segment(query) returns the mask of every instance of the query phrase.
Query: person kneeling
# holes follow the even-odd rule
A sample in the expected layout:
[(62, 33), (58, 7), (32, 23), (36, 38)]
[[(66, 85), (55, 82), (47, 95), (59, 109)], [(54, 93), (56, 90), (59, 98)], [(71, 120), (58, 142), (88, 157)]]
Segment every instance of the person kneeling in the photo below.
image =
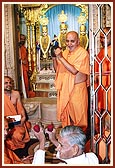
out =
[[(44, 132), (49, 134), (49, 138), (50, 140), (56, 147), (57, 152), (56, 157), (63, 161), (67, 164), (80, 165), (94, 165), (99, 164), (99, 161), (97, 157), (94, 153), (90, 152), (91, 153), (85, 153), (84, 151), (86, 140), (86, 136), (81, 128), (77, 126), (73, 126), (69, 125), (70, 126), (66, 126), (60, 130), (60, 132), (58, 136), (58, 142), (56, 139), (56, 131), (54, 128), (52, 132), (51, 132), (46, 129)], [(35, 135), (38, 139), (40, 143), (40, 146), (38, 152), (37, 150), (34, 156), (33, 163), (31, 164), (44, 164), (45, 162), (45, 146), (44, 148), (45, 141), (45, 137), (43, 128), (41, 126), (40, 131), (40, 132), (33, 131)], [(41, 162), (40, 160), (41, 158)]]

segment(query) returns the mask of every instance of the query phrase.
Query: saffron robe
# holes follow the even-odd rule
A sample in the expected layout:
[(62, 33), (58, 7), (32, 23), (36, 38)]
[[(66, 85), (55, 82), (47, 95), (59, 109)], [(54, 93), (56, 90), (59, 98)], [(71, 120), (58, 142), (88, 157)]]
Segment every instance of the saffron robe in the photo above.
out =
[(28, 64), (29, 66), (28, 60), (27, 51), (25, 46), (21, 46), (20, 49), (20, 55), (22, 62), (24, 61), (25, 63), (26, 64), (22, 63), (22, 70), (24, 81), (26, 92), (27, 96), (28, 95), (29, 87), (29, 79), (28, 74), (29, 68)]
[[(9, 148), (10, 149), (14, 150), (19, 148), (23, 148), (25, 147), (25, 143), (29, 141), (30, 139), (30, 138), (26, 125), (24, 124), (23, 126), (17, 125), (13, 128), (13, 134), (11, 139), (6, 140), (6, 142)], [(21, 116), (22, 107), (20, 103), (17, 103), (17, 112), (9, 97), (5, 94), (4, 95), (4, 116), (7, 117), (5, 116), (10, 116), (20, 114)]]
[[(98, 110), (105, 109), (106, 109), (106, 91), (104, 91), (103, 87), (104, 86), (107, 89), (108, 89), (111, 84), (111, 45), (107, 47), (107, 53), (108, 57), (106, 56), (105, 55), (105, 48), (101, 49), (101, 50), (97, 56), (96, 58), (97, 60), (95, 63), (95, 71), (97, 74), (96, 79), (97, 83), (95, 83), (95, 89), (100, 85), (99, 89), (98, 91), (98, 95), (97, 93), (98, 97), (97, 96), (98, 100)], [(111, 109), (111, 87), (108, 91), (107, 96), (108, 94), (107, 104), (108, 102), (107, 106), (107, 109), (110, 113)], [(99, 64), (103, 65), (102, 66), (102, 76), (101, 80), (102, 78), (101, 84), (104, 85), (102, 86), (100, 84), (99, 78), (100, 76), (98, 75), (99, 71)]]
[[(102, 137), (98, 143), (98, 157), (101, 162), (106, 158), (106, 151), (108, 147), (107, 156), (108, 154), (108, 158), (111, 162), (111, 143), (107, 144), (106, 143), (105, 139), (103, 138)], [(85, 151), (86, 153), (91, 151), (91, 140), (90, 140), (86, 143), (85, 147)], [(110, 131), (109, 130), (105, 130), (104, 133), (104, 135), (108, 138), (110, 134)], [(95, 142), (96, 144), (95, 138), (96, 140), (99, 139), (100, 138), (100, 134), (96, 134), (98, 135), (95, 135), (94, 141), (94, 146), (95, 146)], [(96, 153), (96, 151), (95, 147), (94, 147), (93, 146), (93, 152)]]
[[(24, 82), (26, 94), (28, 98), (35, 97), (35, 92), (31, 90), (30, 89), (29, 76), (28, 77), (29, 69), (29, 64), (28, 59), (27, 50), (25, 46), (21, 46), (20, 48), (19, 55), (20, 53), (20, 57), (22, 61), (23, 62), (24, 60), (25, 64), (23, 63), (22, 64), (21, 69), (22, 67), (22, 75), (23, 75), (22, 79), (24, 79)], [(33, 61), (31, 61), (32, 70), (32, 72), (34, 68), (33, 64)]]
[[(56, 71), (55, 84), (57, 91), (57, 119), (62, 122), (62, 127), (66, 126), (71, 124), (70, 120), (70, 116), (75, 125), (83, 126), (87, 127), (87, 116), (88, 100), (88, 96), (86, 82), (81, 83), (77, 84), (74, 83), (75, 79), (75, 75), (74, 75), (65, 68), (61, 62), (58, 62), (58, 65)], [(65, 50), (63, 53), (63, 57), (80, 72), (89, 75), (90, 71), (89, 56), (88, 52), (86, 50), (80, 46), (70, 55), (72, 56), (68, 56), (69, 54), (69, 50)]]
[(9, 149), (5, 146), (4, 149), (4, 164), (23, 164), (23, 163), (19, 157), (11, 150)]

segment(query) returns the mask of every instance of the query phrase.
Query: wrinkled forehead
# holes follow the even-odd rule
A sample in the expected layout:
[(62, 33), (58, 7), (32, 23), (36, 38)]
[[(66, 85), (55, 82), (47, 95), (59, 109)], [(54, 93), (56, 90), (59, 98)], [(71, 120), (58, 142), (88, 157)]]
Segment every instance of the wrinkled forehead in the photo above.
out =
[(78, 38), (77, 34), (73, 33), (69, 33), (66, 35), (66, 39), (68, 39), (71, 40), (69, 39), (73, 40), (77, 40)]
[(61, 144), (68, 144), (68, 140), (67, 137), (61, 137), (59, 134), (58, 138), (58, 142)]
[(5, 77), (4, 80), (4, 82), (11, 82), (11, 79), (7, 77)]

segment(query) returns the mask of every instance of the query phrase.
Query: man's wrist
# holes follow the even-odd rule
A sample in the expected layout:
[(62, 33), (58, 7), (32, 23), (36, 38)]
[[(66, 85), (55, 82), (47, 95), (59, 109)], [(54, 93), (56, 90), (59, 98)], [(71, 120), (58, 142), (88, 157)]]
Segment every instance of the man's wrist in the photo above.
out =
[(63, 58), (60, 54), (58, 57), (57, 55), (57, 59), (61, 60)]
[(39, 149), (44, 150), (45, 148), (45, 142), (43, 141), (44, 142), (40, 142), (39, 147)]
[(56, 139), (51, 139), (51, 141), (56, 147), (60, 144), (59, 143)]

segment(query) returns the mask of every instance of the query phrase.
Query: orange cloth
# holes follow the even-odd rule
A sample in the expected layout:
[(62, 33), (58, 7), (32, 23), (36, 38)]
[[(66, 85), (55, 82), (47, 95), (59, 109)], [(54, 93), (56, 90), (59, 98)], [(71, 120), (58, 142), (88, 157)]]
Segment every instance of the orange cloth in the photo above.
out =
[[(20, 148), (24, 148), (25, 147), (25, 143), (29, 141), (30, 139), (30, 137), (27, 129), (25, 124), (22, 126), (18, 126), (18, 125), (14, 127), (13, 132), (12, 139), (8, 139), (6, 142), (8, 146), (9, 144), (9, 148), (13, 150)], [(16, 115), (18, 114), (22, 115), (21, 114), (22, 107), (20, 103), (17, 103), (17, 112), (14, 106), (7, 95), (5, 93), (4, 95), (4, 116)]]
[(28, 91), (28, 98), (31, 98), (36, 96), (34, 91), (30, 91), (32, 90)]
[(24, 65), (23, 63), (23, 70), (24, 70), (28, 71), (29, 69), (29, 68), (28, 64), (29, 66), (28, 61), (27, 51), (25, 46), (21, 46), (20, 48), (20, 52), (21, 60), (26, 62), (25, 63)]
[[(87, 98), (87, 94), (88, 94), (86, 90), (87, 90), (86, 84), (82, 83), (74, 85), (75, 75), (71, 74), (59, 61), (56, 71), (55, 85), (57, 90), (57, 119), (60, 121), (62, 121), (62, 127), (64, 127), (66, 125), (70, 124), (70, 116), (75, 123), (75, 124), (80, 126), (87, 125), (87, 103), (88, 105)], [(88, 75), (89, 75), (90, 70), (89, 61), (89, 56), (87, 51), (81, 47), (79, 46), (73, 53), (70, 57), (68, 56), (69, 52), (70, 51), (66, 50), (63, 53), (63, 57), (80, 72), (84, 73)], [(82, 108), (78, 105), (82, 103)], [(80, 87), (81, 88), (83, 92), (80, 91)], [(86, 99), (83, 98), (85, 97)], [(85, 116), (86, 118), (83, 117)]]
[[(27, 51), (25, 46), (21, 46), (20, 49), (20, 55), (22, 62), (23, 75), (24, 81), (26, 92), (28, 95), (29, 85), (29, 80), (28, 76), (29, 66), (28, 60)], [(25, 63), (23, 63), (24, 60)]]
[[(108, 154), (108, 158), (111, 162), (111, 143), (107, 145), (105, 139), (103, 138), (99, 140), (101, 141), (98, 142), (98, 157), (100, 161), (103, 161), (106, 157), (106, 148), (108, 145), (108, 151), (107, 156)], [(90, 148), (91, 144), (91, 141), (90, 140), (86, 143), (85, 147), (85, 151), (86, 153), (91, 151), (91, 146)], [(106, 131), (105, 129), (104, 135), (108, 138), (110, 134), (110, 131)], [(95, 138), (97, 139), (101, 136), (98, 134), (94, 136), (96, 137)], [(96, 152), (94, 148), (93, 147), (94, 151), (92, 152)], [(95, 144), (95, 141), (94, 142)]]
[[(97, 95), (99, 96), (97, 96), (98, 100), (98, 110), (105, 109), (106, 109), (106, 91), (104, 91), (103, 87), (105, 87), (107, 90), (108, 88), (111, 84), (111, 62), (108, 60), (110, 59), (111, 60), (111, 46), (109, 46), (108, 45), (107, 50), (108, 57), (105, 56), (105, 48), (101, 49), (101, 50), (97, 56), (96, 58), (98, 61), (97, 63), (95, 60), (95, 72), (98, 73), (99, 73), (99, 62), (100, 64), (102, 60), (102, 83), (100, 83), (104, 86), (102, 87), (101, 85), (100, 87)], [(108, 100), (108, 106), (107, 106), (109, 113), (111, 110), (111, 89), (109, 89), (108, 93), (108, 97), (107, 102)], [(99, 77), (97, 73), (96, 80), (97, 83), (95, 83), (95, 90), (99, 85)], [(109, 59), (108, 58), (109, 56)]]
[(4, 149), (4, 164), (23, 164), (23, 163), (20, 159), (13, 151), (9, 149), (5, 146)]
[[(29, 78), (28, 74), (29, 70), (29, 64), (28, 59), (27, 50), (25, 46), (21, 46), (20, 49), (20, 55), (22, 62), (22, 69), (24, 81), (26, 93), (28, 98), (36, 97), (35, 96), (35, 92), (31, 91), (30, 88)], [(33, 60), (32, 62), (32, 71), (34, 69)], [(23, 63), (24, 60), (25, 63)]]

